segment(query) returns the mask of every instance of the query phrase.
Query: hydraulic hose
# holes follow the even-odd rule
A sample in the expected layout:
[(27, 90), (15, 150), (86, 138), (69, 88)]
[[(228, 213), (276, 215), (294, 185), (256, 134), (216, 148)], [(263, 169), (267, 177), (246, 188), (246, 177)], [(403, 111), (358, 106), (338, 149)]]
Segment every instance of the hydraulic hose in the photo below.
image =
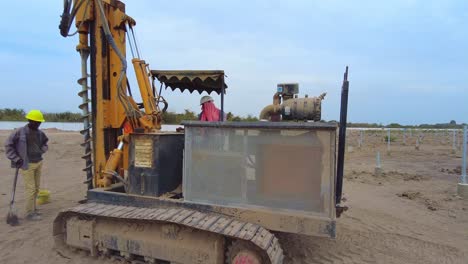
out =
[(71, 23), (71, 13), (70, 15), (71, 1), (73, 0), (64, 0), (64, 8), (61, 16), (61, 20), (59, 25), (60, 33), (63, 37), (67, 37)]
[[(118, 83), (122, 84), (121, 83), (123, 78), (122, 73), (124, 74), (126, 72), (127, 68), (127, 63), (125, 58), (122, 54), (120, 50), (118, 48), (113, 37), (109, 28), (109, 26), (106, 19), (103, 19), (103, 27), (106, 38), (106, 39), (112, 47), (118, 56), (121, 61), (122, 65), (121, 75)], [(104, 10), (102, 3), (102, 0), (98, 0), (97, 2), (98, 2), (100, 13), (102, 18), (106, 18)]]
[[(122, 66), (117, 84), (118, 90), (119, 99), (124, 107), (127, 115), (132, 121), (130, 122), (134, 123), (133, 119), (137, 118), (132, 110), (131, 104), (123, 93), (122, 88), (122, 83), (124, 78), (126, 74), (127, 66), (127, 62), (120, 50), (117, 46), (109, 28), (107, 20), (103, 19), (103, 28), (106, 39), (109, 43), (119, 58), (122, 64)], [(102, 0), (97, 1), (99, 7), (99, 11), (102, 18), (106, 17), (105, 14), (102, 2)]]
[(72, 5), (72, 0), (64, 0), (64, 8), (61, 16), (61, 20), (59, 25), (60, 33), (63, 37), (67, 37), (76, 34), (76, 32), (70, 35), (69, 32), (72, 23), (74, 18), (75, 18), (77, 11), (85, 1), (88, 1), (86, 8), (89, 6), (89, 0), (82, 0), (75, 5), (72, 9), (71, 7)]

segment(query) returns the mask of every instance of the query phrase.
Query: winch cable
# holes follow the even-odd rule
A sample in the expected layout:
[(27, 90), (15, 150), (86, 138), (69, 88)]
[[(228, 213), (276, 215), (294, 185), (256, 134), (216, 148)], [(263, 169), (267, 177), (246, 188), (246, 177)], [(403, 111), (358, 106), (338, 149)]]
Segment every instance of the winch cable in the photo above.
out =
[(132, 58), (135, 58), (135, 56), (132, 43), (130, 36), (129, 29), (128, 30), (126, 26), (126, 31), (127, 37), (129, 41), (128, 41), (132, 56)]
[(133, 39), (135, 46), (136, 51), (138, 58), (141, 58), (140, 53), (138, 46), (137, 39), (136, 41), (136, 36), (133, 28), (130, 24), (129, 27), (131, 31)]
[[(77, 27), (77, 29), (74, 33), (66, 35), (69, 36), (67, 37), (73, 36), (78, 33), (79, 29), (84, 22), (84, 17), (85, 17), (89, 6), (90, 0), (87, 0), (87, 2), (84, 10), (82, 19), (81, 19), (80, 23)], [(78, 9), (85, 0), (82, 0), (79, 5), (75, 8), (74, 7), (74, 12), (73, 16), (75, 16)], [(71, 27), (71, 23), (70, 26), (68, 27)]]

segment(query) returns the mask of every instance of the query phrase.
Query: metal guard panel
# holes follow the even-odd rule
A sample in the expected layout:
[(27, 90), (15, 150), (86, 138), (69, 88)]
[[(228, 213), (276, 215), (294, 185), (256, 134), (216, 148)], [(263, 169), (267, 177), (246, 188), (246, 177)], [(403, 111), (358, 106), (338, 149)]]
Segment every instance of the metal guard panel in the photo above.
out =
[(152, 70), (151, 73), (154, 76), (162, 83), (173, 90), (178, 88), (182, 91), (189, 90), (191, 94), (195, 90), (200, 93), (205, 92), (203, 91), (210, 93), (214, 91), (218, 94), (220, 94), (222, 90), (222, 84), (226, 90), (227, 86), (223, 81), (224, 79), (224, 71), (220, 70), (206, 71), (182, 70), (178, 71), (156, 70)]

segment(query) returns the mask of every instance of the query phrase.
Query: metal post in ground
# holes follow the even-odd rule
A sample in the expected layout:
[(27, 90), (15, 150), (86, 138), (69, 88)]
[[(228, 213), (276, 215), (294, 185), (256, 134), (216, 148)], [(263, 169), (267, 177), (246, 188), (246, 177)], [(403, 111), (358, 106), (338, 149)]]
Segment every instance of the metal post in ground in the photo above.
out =
[(456, 140), (457, 136), (456, 129), (453, 129), (453, 133), (452, 131), (453, 137), (452, 152), (454, 155), (456, 152), (456, 146), (457, 148)]
[(406, 128), (403, 128), (403, 145), (406, 145)]
[(462, 168), (461, 183), (466, 184), (467, 184), (466, 170), (467, 170), (467, 131), (467, 126), (464, 126), (463, 133), (463, 151), (462, 164)]
[(359, 149), (361, 149), (363, 142), (363, 131), (361, 128), (360, 132), (360, 136), (358, 144)]
[(380, 176), (382, 172), (381, 164), (380, 153), (381, 152), (377, 152), (376, 155), (376, 166), (374, 172), (374, 176)]
[(390, 155), (390, 142), (391, 136), (390, 127), (387, 131), (387, 154)]
[(443, 129), (441, 136), (441, 143), (442, 145), (446, 143), (445, 142), (446, 132), (448, 131), (444, 130)]
[(463, 145), (462, 166), (462, 171), (461, 173), (460, 182), (457, 187), (457, 192), (459, 196), (465, 199), (468, 199), (468, 187), (466, 171), (467, 169), (467, 126), (465, 125), (463, 129)]

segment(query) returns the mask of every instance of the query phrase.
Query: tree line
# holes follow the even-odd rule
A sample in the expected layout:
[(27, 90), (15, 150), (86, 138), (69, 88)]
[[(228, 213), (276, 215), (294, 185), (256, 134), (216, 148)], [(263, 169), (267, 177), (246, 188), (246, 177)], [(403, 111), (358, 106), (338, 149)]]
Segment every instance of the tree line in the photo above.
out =
[[(452, 120), (446, 123), (411, 125), (403, 125), (396, 123), (391, 123), (387, 125), (372, 123), (353, 123), (349, 122), (346, 126), (350, 127), (371, 128), (424, 128), (439, 129), (462, 128), (465, 124), (457, 124), (456, 120)], [(163, 123), (168, 124), (180, 124), (184, 120), (198, 120), (198, 114), (187, 109), (182, 113), (178, 113), (171, 111), (163, 113)], [(81, 113), (74, 113), (67, 111), (68, 112), (50, 113), (44, 113), (44, 119), (49, 122), (81, 122)], [(9, 108), (0, 109), (0, 121), (24, 121), (26, 113), (23, 109)], [(236, 115), (229, 111), (226, 115), (227, 121), (240, 122), (247, 122), (258, 121), (259, 119), (251, 114), (244, 117)], [(333, 120), (329, 122), (337, 122)]]
[[(165, 112), (163, 115), (163, 123), (168, 124), (179, 124), (184, 120), (197, 120), (199, 119), (198, 114), (187, 109), (183, 113), (169, 112)], [(243, 117), (235, 115), (231, 112), (227, 112), (229, 113), (226, 113), (226, 120), (228, 121), (239, 122), (247, 122), (258, 121), (260, 120), (256, 117), (251, 115), (247, 115), (247, 117)]]
[[(43, 113), (45, 120), (49, 122), (81, 122), (81, 114), (77, 113), (73, 113), (68, 111), (67, 112), (53, 113)], [(23, 109), (8, 108), (0, 109), (0, 121), (24, 121), (26, 113)]]
[[(180, 124), (184, 120), (198, 120), (198, 114), (187, 109), (183, 112), (185, 113), (167, 112), (163, 113), (163, 123), (168, 124)], [(68, 112), (50, 113), (43, 113), (44, 119), (48, 122), (81, 122), (81, 113), (74, 113), (67, 111)], [(23, 109), (9, 108), (0, 109), (0, 121), (24, 121), (26, 113)], [(255, 116), (249, 115), (247, 117), (243, 117), (235, 115), (231, 112), (228, 112), (226, 116), (228, 121), (259, 121)]]

